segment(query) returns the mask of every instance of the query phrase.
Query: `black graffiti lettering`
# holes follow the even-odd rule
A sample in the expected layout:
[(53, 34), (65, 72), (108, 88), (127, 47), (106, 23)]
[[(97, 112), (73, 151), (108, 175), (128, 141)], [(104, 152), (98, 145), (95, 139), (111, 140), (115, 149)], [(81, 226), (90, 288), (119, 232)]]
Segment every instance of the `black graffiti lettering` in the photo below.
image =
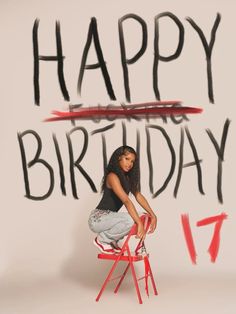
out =
[(220, 147), (210, 129), (207, 129), (206, 131), (209, 137), (213, 144), (217, 154), (218, 158), (218, 163), (217, 182), (217, 191), (218, 199), (220, 203), (223, 203), (222, 181), (222, 163), (224, 160), (224, 156), (226, 140), (227, 138), (230, 121), (229, 119), (226, 119), (224, 126), (222, 135), (221, 140)]
[[(89, 69), (90, 70), (94, 69), (101, 68), (102, 74), (105, 82), (106, 88), (111, 100), (116, 100), (116, 98), (113, 89), (108, 71), (106, 65), (103, 55), (98, 34), (97, 26), (97, 22), (95, 17), (92, 17), (91, 22), (89, 28), (87, 39), (84, 49), (82, 58), (81, 63), (78, 82), (78, 92), (80, 96), (81, 94), (81, 90), (84, 73), (85, 69)], [(93, 39), (94, 40), (94, 44), (98, 60), (98, 63), (89, 65), (86, 65), (87, 58), (88, 52), (90, 48), (92, 40)]]
[(211, 32), (211, 37), (209, 45), (203, 32), (197, 24), (189, 17), (188, 16), (187, 20), (196, 31), (198, 34), (200, 38), (204, 48), (206, 57), (207, 67), (208, 90), (208, 94), (210, 102), (214, 103), (213, 81), (212, 74), (212, 64), (211, 60), (212, 52), (215, 41), (216, 32), (218, 28), (219, 24), (221, 20), (221, 16), (218, 12)]
[[(54, 188), (54, 175), (53, 168), (44, 159), (40, 158), (42, 147), (42, 142), (40, 137), (35, 131), (31, 130), (27, 130), (23, 132), (22, 133), (18, 132), (18, 139), (20, 148), (22, 163), (24, 178), (26, 197), (33, 200), (43, 200), (49, 197), (51, 194)], [(49, 172), (50, 182), (48, 191), (43, 195), (37, 196), (31, 195), (28, 171), (28, 169), (38, 164), (42, 164)], [(36, 139), (37, 143), (37, 149), (36, 153), (34, 157), (31, 161), (27, 162), (27, 160), (23, 141), (23, 137), (29, 134), (30, 134)]]
[(105, 174), (105, 170), (107, 166), (107, 152), (106, 143), (105, 134), (104, 136), (103, 132), (107, 132), (106, 131), (111, 129), (115, 126), (114, 122), (113, 124), (111, 124), (105, 127), (92, 131), (91, 134), (92, 135), (99, 133), (102, 133), (101, 135), (102, 139), (102, 144), (103, 160), (103, 168)]
[(186, 125), (185, 130), (185, 132), (187, 136), (194, 158), (194, 162), (190, 162), (185, 164), (183, 164), (184, 159), (183, 159), (184, 139), (184, 130), (182, 127), (181, 129), (180, 149), (179, 150), (179, 164), (177, 178), (174, 190), (174, 196), (177, 197), (177, 195), (182, 175), (182, 169), (188, 167), (192, 166), (196, 166), (198, 179), (198, 188), (201, 194), (205, 194), (203, 190), (202, 179), (202, 172), (200, 163), (203, 161), (198, 158), (197, 148), (196, 150), (196, 148), (188, 127)]
[[(184, 122), (185, 121), (189, 121), (189, 119), (186, 114), (179, 115), (175, 115), (171, 114), (170, 117), (170, 118), (174, 124), (180, 124)], [(180, 107), (180, 105), (174, 105), (171, 107)]]
[[(170, 12), (162, 12), (154, 17), (154, 56), (153, 60), (152, 73), (145, 72), (138, 80), (148, 80), (147, 74), (152, 80), (152, 86), (155, 98), (160, 101), (161, 95), (159, 85), (159, 68), (160, 62), (168, 62), (176, 60), (181, 54), (183, 49), (185, 38), (185, 29), (183, 24), (177, 16)], [(148, 34), (147, 23), (139, 16), (133, 13), (122, 16), (118, 21), (118, 31), (120, 51), (121, 63), (123, 74), (123, 80), (125, 96), (127, 102), (131, 103), (131, 97), (129, 73), (129, 66), (137, 62), (144, 54), (148, 47)], [(77, 89), (79, 96), (81, 96), (83, 79), (84, 79), (85, 70), (93, 70), (100, 69), (104, 81), (107, 94), (111, 100), (116, 100), (116, 97), (108, 70), (108, 66), (105, 60), (98, 30), (96, 17), (92, 17), (89, 25), (87, 37), (82, 54), (77, 85)], [(65, 100), (70, 102), (70, 97), (66, 85), (64, 74), (64, 61), (65, 57), (62, 50), (62, 43), (60, 26), (60, 22), (56, 20), (56, 29), (55, 33), (56, 39), (56, 55), (40, 55), (39, 50), (38, 35), (39, 19), (35, 19), (32, 32), (33, 44), (34, 69), (33, 74), (34, 96), (34, 101), (36, 105), (40, 105), (40, 100), (39, 67), (40, 61), (50, 61), (57, 62), (57, 72), (60, 89)], [(212, 60), (213, 48), (215, 43), (216, 35), (221, 20), (221, 16), (218, 12), (212, 27), (209, 42), (207, 40), (205, 35), (202, 30), (192, 18), (188, 17), (186, 19), (199, 36), (205, 52), (207, 69), (207, 85), (209, 102), (214, 103), (214, 98)], [(164, 34), (160, 33), (160, 24), (164, 17), (172, 22), (178, 33), (176, 48), (173, 53), (165, 56), (160, 51), (160, 43), (161, 39)], [(125, 33), (124, 26), (127, 21), (131, 21), (140, 26), (141, 26), (140, 37), (140, 46), (131, 58), (127, 56), (127, 47), (133, 43), (125, 42)], [(88, 54), (93, 43), (97, 59), (94, 64), (87, 64)], [(187, 119), (184, 115), (179, 119), (175, 116), (170, 116), (173, 123), (178, 124)], [(164, 115), (162, 117), (164, 124), (167, 121)], [(112, 34), (112, 29), (109, 33)]]
[(122, 122), (122, 136), (123, 134), (122, 138), (122, 142), (123, 146), (127, 145), (127, 130), (125, 122)]
[[(149, 184), (150, 190), (153, 195), (153, 198), (157, 197), (160, 193), (164, 191), (172, 177), (175, 169), (176, 159), (175, 151), (169, 136), (168, 135), (164, 128), (154, 125), (148, 125), (146, 126), (147, 146), (147, 153), (149, 169)], [(171, 154), (171, 165), (169, 173), (166, 179), (161, 187), (155, 192), (154, 193), (153, 180), (153, 166), (151, 154), (151, 143), (150, 132), (149, 130), (150, 128), (158, 130), (161, 132), (166, 141)]]
[[(146, 153), (142, 150), (140, 154), (143, 137), (140, 136), (140, 129), (136, 128), (136, 139), (136, 144), (137, 160), (142, 166), (146, 159), (147, 164), (147, 174), (149, 181), (149, 188), (153, 198), (161, 194), (168, 186), (173, 176), (175, 170), (177, 151), (173, 146), (170, 136), (162, 126), (151, 124), (146, 124), (143, 131), (146, 131)], [(52, 193), (54, 189), (54, 168), (44, 159), (40, 158), (42, 149), (42, 142), (38, 133), (32, 130), (27, 130), (17, 134), (20, 149), (26, 195), (26, 197), (33, 200), (43, 200), (49, 197)], [(103, 167), (97, 167), (101, 175), (105, 172), (108, 162), (107, 150), (109, 142), (106, 138), (106, 133), (117, 126), (114, 122), (101, 128), (96, 129), (89, 132), (83, 127), (76, 127), (66, 134), (68, 149), (71, 190), (73, 198), (78, 199), (77, 186), (75, 176), (75, 167), (86, 181), (93, 192), (97, 192), (97, 188), (89, 174), (90, 165), (87, 161), (89, 139), (89, 135), (93, 138), (95, 134), (100, 134), (101, 138), (101, 151), (103, 159)], [(199, 192), (204, 196), (205, 194), (203, 187), (202, 159), (199, 158), (198, 152), (191, 134), (187, 126), (180, 128), (179, 160), (173, 195), (177, 198), (184, 168), (194, 167), (197, 175), (193, 180), (189, 180), (189, 184), (197, 178), (197, 187)], [(223, 203), (222, 179), (223, 169), (223, 164), (225, 152), (226, 142), (229, 130), (230, 120), (226, 119), (223, 129), (221, 139), (217, 141), (215, 136), (210, 129), (205, 129), (216, 152), (218, 160), (217, 179), (217, 196), (220, 203)], [(167, 147), (167, 155), (170, 155), (170, 164), (166, 175), (163, 180), (159, 176), (158, 172), (154, 174), (154, 167), (157, 163), (152, 154), (154, 146), (159, 151)], [(62, 195), (67, 195), (64, 165), (62, 153), (62, 149), (55, 134), (52, 134), (59, 173), (59, 178), (60, 188)], [(43, 174), (42, 179), (46, 181), (42, 187), (49, 190), (45, 193), (40, 191), (39, 195), (33, 195), (32, 188), (34, 184), (33, 179), (33, 172), (29, 172), (33, 166), (40, 171), (43, 166), (49, 173)], [(120, 126), (119, 139), (115, 138), (115, 142), (135, 147), (129, 139), (129, 129), (131, 123), (121, 122)], [(37, 148), (34, 156), (27, 159), (26, 140), (26, 135), (31, 139), (36, 140)], [(186, 163), (184, 159), (185, 139), (186, 138), (194, 160)], [(77, 160), (75, 159), (74, 154), (76, 146), (75, 136), (81, 136), (79, 143), (82, 147)], [(160, 147), (158, 138), (159, 134), (164, 140), (164, 144)], [(158, 187), (154, 187), (154, 179), (159, 179), (158, 183)], [(95, 136), (94, 141), (98, 141)], [(209, 180), (209, 175), (205, 177)], [(113, 142), (111, 146), (115, 146)], [(159, 183), (161, 179), (163, 182)], [(84, 165), (81, 165), (82, 161)]]
[[(154, 20), (155, 26), (154, 48), (154, 53), (153, 74), (153, 87), (155, 95), (157, 100), (161, 100), (158, 84), (158, 71), (159, 61), (166, 62), (168, 62), (177, 59), (181, 53), (184, 43), (184, 28), (182, 24), (178, 18), (173, 14), (169, 12), (164, 12), (162, 13), (157, 15)], [(169, 17), (177, 26), (179, 30), (179, 38), (178, 45), (175, 52), (172, 55), (168, 56), (163, 56), (160, 54), (159, 47), (159, 40), (160, 36), (159, 31), (159, 20), (164, 17)]]
[[(126, 65), (134, 64), (144, 53), (146, 49), (147, 45), (147, 39), (148, 35), (147, 30), (147, 26), (145, 22), (140, 16), (133, 14), (128, 14), (120, 18), (118, 22), (119, 34), (121, 57), (122, 66), (123, 70), (124, 84), (126, 99), (129, 103), (131, 100), (130, 90), (129, 83), (129, 79), (128, 66)], [(129, 60), (126, 55), (125, 42), (124, 38), (123, 23), (123, 22), (128, 19), (133, 19), (138, 22), (141, 26), (142, 28), (142, 41), (140, 50), (131, 58)]]
[(71, 100), (70, 99), (66, 86), (64, 75), (63, 66), (64, 58), (62, 50), (62, 46), (60, 28), (60, 24), (58, 20), (56, 23), (56, 39), (57, 55), (55, 56), (47, 56), (39, 55), (38, 40), (38, 31), (39, 21), (37, 18), (34, 23), (33, 30), (33, 44), (34, 66), (34, 97), (35, 103), (36, 105), (40, 105), (40, 96), (39, 73), (39, 61), (56, 61), (57, 63), (57, 71), (59, 82), (60, 88), (64, 98), (67, 101)]
[(60, 187), (63, 195), (66, 195), (65, 180), (64, 168), (61, 154), (58, 142), (55, 134), (53, 134), (53, 140), (55, 148), (57, 158), (58, 162), (60, 177)]
[[(68, 145), (69, 154), (70, 162), (70, 173), (71, 181), (72, 193), (74, 198), (78, 199), (77, 190), (76, 188), (75, 175), (74, 167), (78, 167), (76, 168), (78, 169), (89, 184), (93, 192), (97, 192), (97, 190), (94, 183), (90, 177), (80, 164), (86, 153), (88, 145), (88, 133), (85, 128), (81, 127), (76, 127), (66, 134)], [(72, 145), (71, 136), (74, 132), (78, 132), (76, 131), (80, 131), (83, 133), (84, 137), (84, 142), (82, 151), (80, 155), (76, 161), (74, 161), (73, 147)]]

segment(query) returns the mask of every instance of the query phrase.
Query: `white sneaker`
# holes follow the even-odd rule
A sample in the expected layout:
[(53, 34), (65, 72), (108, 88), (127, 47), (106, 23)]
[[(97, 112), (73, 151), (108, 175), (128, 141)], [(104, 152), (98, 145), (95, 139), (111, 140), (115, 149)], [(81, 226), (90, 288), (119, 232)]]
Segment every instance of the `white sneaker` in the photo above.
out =
[(108, 254), (114, 254), (116, 253), (114, 249), (110, 246), (112, 245), (101, 243), (97, 238), (98, 237), (96, 237), (93, 242), (96, 247), (103, 253)]

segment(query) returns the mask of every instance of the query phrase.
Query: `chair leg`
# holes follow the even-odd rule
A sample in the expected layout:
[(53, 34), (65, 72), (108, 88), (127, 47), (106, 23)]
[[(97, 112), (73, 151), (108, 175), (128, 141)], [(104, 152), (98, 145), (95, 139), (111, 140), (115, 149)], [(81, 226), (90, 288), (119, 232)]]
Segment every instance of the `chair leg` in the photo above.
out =
[(116, 287), (114, 291), (114, 293), (117, 293), (120, 286), (123, 281), (124, 278), (130, 266), (129, 262), (127, 266), (128, 267), (126, 267), (124, 272), (121, 277), (121, 278)]
[(139, 288), (137, 279), (133, 263), (132, 261), (130, 265), (133, 277), (136, 290), (138, 297), (139, 303), (142, 304), (142, 300)]
[(128, 247), (127, 249), (129, 258), (129, 262), (131, 269), (132, 274), (135, 286), (138, 297), (139, 303), (142, 304), (142, 300), (139, 288), (138, 282), (135, 271), (133, 263), (131, 257), (130, 249)]
[(116, 261), (114, 263), (107, 277), (104, 282), (100, 291), (97, 297), (96, 296), (96, 301), (100, 301), (99, 300), (104, 290), (112, 275), (112, 274), (114, 271), (120, 259), (119, 256)]
[(149, 257), (147, 260), (149, 265), (149, 269), (150, 275), (151, 280), (154, 292), (155, 295), (159, 295), (158, 294), (155, 283), (151, 268), (149, 260)]

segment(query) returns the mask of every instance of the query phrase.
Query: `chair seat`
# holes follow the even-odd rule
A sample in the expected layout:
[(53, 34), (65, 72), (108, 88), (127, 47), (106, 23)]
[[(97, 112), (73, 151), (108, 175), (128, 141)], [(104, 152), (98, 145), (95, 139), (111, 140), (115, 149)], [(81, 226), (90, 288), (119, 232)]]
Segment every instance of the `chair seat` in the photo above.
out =
[[(108, 254), (101, 253), (97, 255), (99, 259), (114, 260), (118, 260), (117, 259), (119, 255), (120, 254)], [(131, 260), (132, 262), (136, 262), (144, 259), (144, 256), (140, 254), (136, 255), (134, 254), (136, 253), (131, 253)], [(122, 255), (119, 260), (122, 261), (129, 261), (129, 256), (127, 255)], [(149, 256), (149, 254), (146, 255)]]

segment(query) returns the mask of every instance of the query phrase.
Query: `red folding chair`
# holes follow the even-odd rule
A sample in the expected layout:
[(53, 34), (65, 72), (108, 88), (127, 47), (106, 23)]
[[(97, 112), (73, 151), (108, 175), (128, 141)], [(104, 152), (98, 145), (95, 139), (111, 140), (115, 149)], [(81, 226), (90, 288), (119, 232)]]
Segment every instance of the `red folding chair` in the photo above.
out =
[[(135, 248), (134, 252), (130, 252), (129, 241), (131, 237), (137, 234), (137, 224), (134, 224), (131, 229), (121, 249), (121, 252), (117, 254), (110, 254), (112, 255), (101, 253), (97, 255), (99, 259), (109, 260), (113, 260), (114, 262), (106, 278), (96, 299), (98, 302), (109, 281), (120, 279), (116, 287), (115, 288), (114, 293), (117, 293), (130, 267), (131, 269), (132, 275), (138, 298), (140, 304), (142, 304), (142, 300), (139, 287), (138, 281), (144, 279), (145, 279), (145, 289), (148, 297), (149, 296), (148, 283), (148, 277), (150, 277), (155, 296), (158, 294), (155, 283), (151, 268), (149, 261), (149, 255), (146, 251), (144, 241), (139, 240), (139, 241)], [(134, 262), (143, 261), (145, 273), (143, 277), (137, 278), (134, 266)], [(112, 274), (120, 261), (126, 262), (127, 265), (122, 275), (112, 278)], [(140, 217), (143, 223), (145, 231), (148, 232), (150, 226), (151, 220), (151, 216), (145, 214)]]

